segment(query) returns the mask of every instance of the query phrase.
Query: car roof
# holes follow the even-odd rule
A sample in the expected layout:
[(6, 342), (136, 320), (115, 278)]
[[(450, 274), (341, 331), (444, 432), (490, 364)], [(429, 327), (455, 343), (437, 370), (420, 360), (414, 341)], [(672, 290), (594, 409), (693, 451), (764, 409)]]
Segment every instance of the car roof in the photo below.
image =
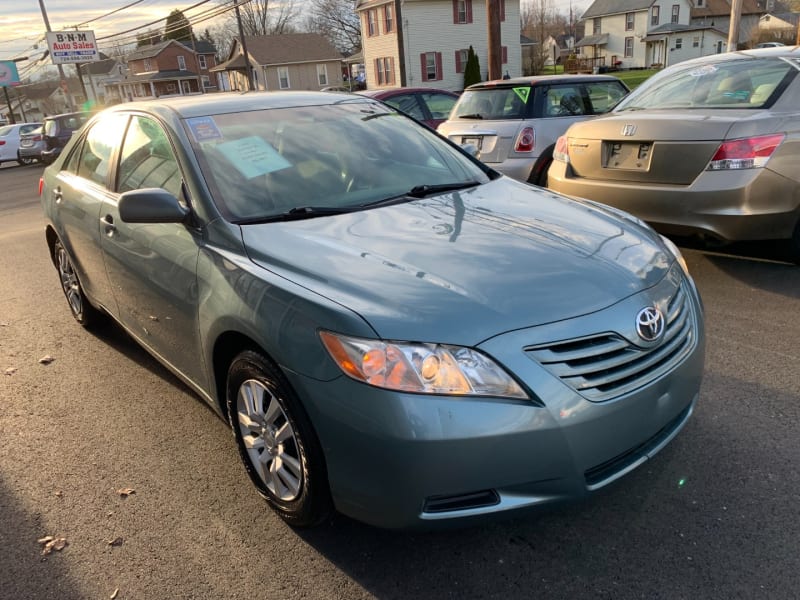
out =
[(189, 118), (209, 115), (304, 106), (332, 105), (341, 102), (368, 101), (368, 98), (360, 98), (354, 94), (343, 92), (324, 92), (320, 91), (304, 92), (287, 92), (248, 91), (244, 92), (229, 92), (222, 94), (208, 94), (174, 97), (151, 100), (138, 100), (133, 102), (116, 105), (106, 110), (113, 111), (148, 111), (155, 114), (164, 114), (171, 113), (181, 118)]
[(457, 93), (448, 90), (436, 88), (416, 87), (403, 87), (401, 88), (375, 89), (373, 90), (364, 90), (356, 92), (357, 94), (380, 99), (381, 97), (407, 93), (441, 93), (457, 97)]
[(550, 75), (519, 77), (507, 79), (493, 80), (474, 84), (465, 89), (470, 90), (501, 87), (509, 87), (532, 86), (544, 84), (579, 82), (616, 81), (621, 81), (616, 77), (609, 75), (573, 74), (564, 74), (560, 75)]

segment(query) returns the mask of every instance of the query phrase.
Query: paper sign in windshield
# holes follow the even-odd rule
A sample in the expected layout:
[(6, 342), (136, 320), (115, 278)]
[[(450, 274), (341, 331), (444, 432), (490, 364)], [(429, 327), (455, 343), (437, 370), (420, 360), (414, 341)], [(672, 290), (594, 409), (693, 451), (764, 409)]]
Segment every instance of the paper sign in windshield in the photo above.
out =
[(268, 143), (259, 136), (251, 136), (240, 139), (219, 144), (216, 148), (247, 178), (251, 178), (263, 175), (292, 166), (291, 163), (284, 158)]

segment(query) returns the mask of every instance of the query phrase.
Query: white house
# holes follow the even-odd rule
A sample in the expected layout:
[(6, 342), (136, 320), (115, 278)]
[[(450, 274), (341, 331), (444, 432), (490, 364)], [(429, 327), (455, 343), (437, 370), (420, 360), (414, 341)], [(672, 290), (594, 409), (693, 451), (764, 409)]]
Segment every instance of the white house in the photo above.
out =
[[(730, 32), (731, 9), (732, 0), (694, 0), (694, 5), (691, 11), (691, 26), (710, 26), (726, 33)], [(753, 37), (757, 34), (760, 19), (766, 12), (765, 6), (768, 0), (742, 0), (739, 27), (738, 44), (751, 45)]]
[[(457, 91), (463, 89), (463, 75), (469, 47), (472, 46), (478, 57), (482, 78), (487, 80), (488, 62), (488, 19), (485, 0), (357, 0), (356, 8), (361, 20), (362, 44), (368, 89), (403, 87), (428, 87)], [(520, 0), (500, 0), (502, 72), (512, 77), (522, 75), (522, 63), (520, 39)]]
[[(100, 106), (121, 100), (117, 93), (117, 88), (111, 86), (122, 80), (126, 74), (127, 70), (125, 63), (112, 58), (106, 58), (99, 61), (81, 64), (79, 72), (87, 92), (88, 99), (94, 104)], [(108, 91), (105, 85), (109, 86)]]
[(586, 36), (575, 45), (581, 51), (581, 57), (591, 59), (595, 67), (638, 68), (656, 66), (662, 67), (692, 58), (724, 51), (727, 33), (709, 25), (690, 25), (693, 3), (689, 0), (596, 0), (581, 17), (586, 27)]

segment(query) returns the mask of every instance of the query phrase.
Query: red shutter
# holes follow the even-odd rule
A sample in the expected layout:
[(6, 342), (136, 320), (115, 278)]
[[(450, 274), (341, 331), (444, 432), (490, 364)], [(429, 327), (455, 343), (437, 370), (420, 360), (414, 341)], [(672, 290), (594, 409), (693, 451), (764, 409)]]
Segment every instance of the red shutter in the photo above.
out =
[(508, 48), (505, 46), (501, 46), (501, 60), (502, 64), (507, 64), (508, 62), (508, 51), (507, 53)]
[(453, 16), (453, 22), (454, 24), (458, 24), (458, 1), (456, 0), (452, 0)]
[(389, 58), (391, 67), (392, 80), (391, 83), (396, 85), (395, 65), (393, 56)]
[(421, 63), (421, 81), (428, 81), (427, 75), (426, 60), (426, 55), (427, 54), (423, 53), (420, 55)]
[(466, 6), (466, 22), (469, 23), (473, 23), (473, 19), (472, 0), (466, 0), (465, 4)]
[(505, 21), (505, 0), (499, 0), (500, 10), (500, 21)]
[(441, 52), (436, 52), (435, 54), (436, 80), (440, 80), (443, 79), (442, 66), (442, 56)]
[(378, 60), (380, 59), (374, 59), (373, 63), (374, 73), (374, 80), (377, 86), (380, 83), (378, 73), (379, 73), (378, 64)]
[(460, 50), (456, 50), (455, 55), (456, 73), (462, 73), (463, 71), (463, 66), (461, 62), (461, 57)]

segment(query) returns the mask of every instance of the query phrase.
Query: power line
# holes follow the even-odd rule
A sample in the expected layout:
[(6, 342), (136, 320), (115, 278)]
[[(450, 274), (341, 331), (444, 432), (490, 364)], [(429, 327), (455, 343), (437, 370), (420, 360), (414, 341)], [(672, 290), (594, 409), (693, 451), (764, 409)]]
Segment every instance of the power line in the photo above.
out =
[(107, 17), (126, 9), (141, 3), (146, 0), (136, 0), (132, 2), (107, 13), (94, 18), (83, 22), (71, 27), (72, 28), (78, 28), (93, 22)]

